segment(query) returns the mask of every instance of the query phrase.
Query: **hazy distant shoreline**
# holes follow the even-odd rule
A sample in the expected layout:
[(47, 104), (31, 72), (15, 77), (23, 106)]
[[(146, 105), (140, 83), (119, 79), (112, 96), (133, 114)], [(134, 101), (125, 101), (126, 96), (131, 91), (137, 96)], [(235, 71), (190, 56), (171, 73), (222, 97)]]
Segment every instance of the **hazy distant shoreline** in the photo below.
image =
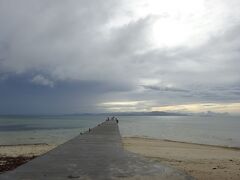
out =
[(147, 111), (145, 112), (142, 111), (138, 112), (113, 112), (95, 113), (78, 113), (60, 114), (0, 114), (0, 117), (20, 117), (18, 116), (25, 117), (32, 117), (37, 116), (35, 117), (40, 117), (59, 116), (57, 117), (66, 116), (108, 116), (240, 116), (240, 115), (233, 115), (226, 112), (221, 113), (209, 111), (205, 112), (194, 113), (178, 112), (160, 111)]

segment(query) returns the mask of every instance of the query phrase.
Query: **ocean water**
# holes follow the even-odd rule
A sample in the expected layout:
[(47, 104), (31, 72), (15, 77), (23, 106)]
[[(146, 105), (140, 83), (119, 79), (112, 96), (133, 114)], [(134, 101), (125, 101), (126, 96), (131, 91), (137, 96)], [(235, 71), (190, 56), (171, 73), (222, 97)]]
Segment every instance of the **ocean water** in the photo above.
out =
[[(240, 147), (240, 117), (208, 117), (186, 116), (119, 116), (120, 123), (119, 121), (120, 132), (123, 137), (130, 137), (134, 136), (141, 137), (156, 138), (188, 142), (236, 147)], [(92, 116), (0, 116), (0, 145), (13, 144), (45, 143), (52, 144), (60, 144), (76, 136), (81, 132), (83, 132), (105, 120), (106, 116), (96, 116), (90, 115)]]

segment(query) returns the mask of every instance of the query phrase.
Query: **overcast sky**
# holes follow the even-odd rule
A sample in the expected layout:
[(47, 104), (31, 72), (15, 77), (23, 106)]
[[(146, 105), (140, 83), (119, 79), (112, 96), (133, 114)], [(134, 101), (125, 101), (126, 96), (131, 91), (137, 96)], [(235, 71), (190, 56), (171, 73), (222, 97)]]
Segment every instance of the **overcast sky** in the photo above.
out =
[(0, 0), (0, 114), (8, 114), (65, 113), (101, 112), (118, 111), (162, 111), (195, 112), (208, 111), (240, 113), (240, 0), (234, 0), (144, 0), (69, 0), (65, 1), (55, 0)]

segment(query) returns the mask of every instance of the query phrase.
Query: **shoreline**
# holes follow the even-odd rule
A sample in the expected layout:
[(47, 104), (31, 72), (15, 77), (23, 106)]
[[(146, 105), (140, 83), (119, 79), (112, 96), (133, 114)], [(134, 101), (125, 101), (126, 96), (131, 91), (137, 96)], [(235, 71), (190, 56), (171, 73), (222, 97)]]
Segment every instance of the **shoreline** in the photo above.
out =
[(134, 153), (139, 154), (153, 161), (159, 162), (165, 164), (183, 171), (197, 179), (203, 180), (207, 179), (211, 180), (226, 179), (240, 179), (240, 149), (235, 147), (234, 147), (200, 144), (174, 141), (170, 140), (160, 139), (155, 139), (143, 137), (123, 137), (122, 140), (124, 148), (129, 151)]
[[(215, 145), (201, 144), (177, 141), (165, 139), (156, 139), (145, 137), (122, 137), (123, 148), (128, 151), (144, 156), (152, 161), (159, 162), (183, 171), (197, 179), (240, 179), (240, 147), (232, 147)], [(56, 147), (57, 145), (42, 143), (36, 143), (32, 144), (20, 144), (0, 145), (0, 174), (13, 169), (20, 165), (25, 163), (34, 158), (46, 153)]]
[[(167, 139), (153, 138), (149, 137), (133, 136), (124, 136), (123, 135), (122, 140), (127, 139), (137, 139), (148, 140), (159, 141), (175, 143), (179, 143), (192, 145), (196, 145), (210, 147), (223, 148), (235, 150), (240, 150), (240, 147), (234, 146), (221, 145), (207, 144), (191, 142), (181, 141)], [(58, 144), (40, 143), (31, 143), (13, 144), (0, 144), (0, 148), (5, 147), (10, 147), (29, 146), (52, 146), (56, 147), (60, 145), (65, 143), (66, 142)], [(1, 149), (0, 151), (0, 157), (1, 155)]]
[(122, 137), (123, 141), (125, 139), (131, 138), (132, 139), (138, 139), (149, 140), (162, 141), (164, 142), (179, 143), (193, 145), (197, 145), (209, 147), (223, 148), (235, 150), (240, 150), (240, 147), (234, 146), (221, 145), (211, 144), (197, 143), (193, 142), (181, 141), (166, 139), (155, 138), (147, 137), (143, 136), (145, 137), (137, 136), (124, 136)]
[(50, 145), (47, 143), (25, 143), (27, 144), (23, 143), (25, 144), (4, 144), (0, 145), (0, 147), (6, 147), (19, 146), (23, 146), (36, 145)]

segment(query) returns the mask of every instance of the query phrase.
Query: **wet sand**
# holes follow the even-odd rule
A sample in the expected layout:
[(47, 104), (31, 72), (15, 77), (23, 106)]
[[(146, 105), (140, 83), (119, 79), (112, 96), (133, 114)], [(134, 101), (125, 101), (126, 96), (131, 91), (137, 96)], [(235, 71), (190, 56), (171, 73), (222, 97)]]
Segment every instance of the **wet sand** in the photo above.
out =
[(122, 138), (124, 147), (127, 150), (144, 156), (151, 159), (177, 168), (184, 171), (197, 179), (204, 180), (231, 179), (240, 180), (240, 149), (234, 148), (207, 145), (188, 143), (180, 142), (165, 140), (153, 139), (134, 137), (126, 137)]

